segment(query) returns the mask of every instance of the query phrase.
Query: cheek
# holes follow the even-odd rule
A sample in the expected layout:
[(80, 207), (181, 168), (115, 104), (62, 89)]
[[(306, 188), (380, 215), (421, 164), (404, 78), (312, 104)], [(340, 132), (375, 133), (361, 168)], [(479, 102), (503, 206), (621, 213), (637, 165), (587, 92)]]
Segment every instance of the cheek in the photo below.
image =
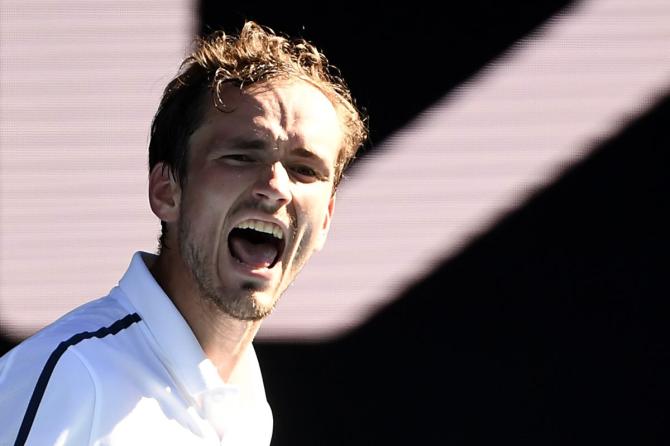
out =
[(211, 193), (211, 189), (202, 185), (193, 185), (192, 190), (200, 191), (197, 193), (189, 193), (184, 196), (181, 205), (181, 217), (187, 220), (193, 237), (200, 238), (214, 230), (218, 227), (225, 216), (226, 209), (225, 202), (225, 196)]
[(295, 254), (290, 266), (291, 273), (294, 275), (298, 274), (308, 260), (313, 251), (314, 241), (314, 229), (308, 225), (304, 229), (303, 235), (296, 249)]
[[(318, 200), (306, 200), (298, 201), (294, 195), (293, 205), (295, 206), (295, 211), (299, 226), (305, 230), (310, 232), (319, 226), (318, 223), (319, 218), (318, 217), (322, 212), (322, 207)], [(304, 238), (307, 238), (306, 233)]]
[(301, 254), (305, 256), (312, 252), (319, 244), (321, 240), (321, 235), (324, 228), (324, 224), (328, 221), (328, 202), (324, 202), (319, 196), (319, 199), (315, 199), (306, 204), (302, 211), (303, 218), (302, 225), (303, 234), (301, 242)]

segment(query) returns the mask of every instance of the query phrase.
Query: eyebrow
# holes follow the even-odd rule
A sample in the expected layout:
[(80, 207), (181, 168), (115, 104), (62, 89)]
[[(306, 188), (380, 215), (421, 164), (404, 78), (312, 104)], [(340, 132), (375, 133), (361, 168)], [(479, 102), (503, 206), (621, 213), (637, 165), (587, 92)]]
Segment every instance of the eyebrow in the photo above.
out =
[[(236, 137), (231, 139), (226, 145), (245, 150), (264, 150), (268, 148), (270, 144), (263, 139), (257, 138), (250, 138), (241, 136), (243, 137)], [(320, 162), (322, 164), (326, 164), (322, 158), (313, 152), (303, 147), (299, 147), (292, 150), (291, 154), (295, 156)]]
[(291, 153), (297, 156), (316, 160), (323, 161), (319, 156), (312, 152), (304, 148), (300, 147), (293, 150)]
[(316, 154), (303, 147), (300, 147), (293, 150), (292, 154), (301, 158), (304, 158), (311, 161), (319, 166), (317, 169), (322, 171), (323, 175), (320, 175), (322, 179), (329, 179), (332, 173), (332, 171), (328, 165), (326, 161)]
[[(243, 149), (254, 150), (263, 150), (269, 147), (268, 142), (262, 139), (242, 137), (234, 137), (228, 144), (234, 147)], [(303, 147), (299, 147), (291, 151), (291, 154), (304, 158), (319, 160), (321, 160), (321, 158), (313, 152)]]
[(268, 143), (263, 139), (240, 137), (236, 137), (231, 140), (228, 144), (234, 147), (243, 149), (254, 150), (262, 150), (268, 148)]

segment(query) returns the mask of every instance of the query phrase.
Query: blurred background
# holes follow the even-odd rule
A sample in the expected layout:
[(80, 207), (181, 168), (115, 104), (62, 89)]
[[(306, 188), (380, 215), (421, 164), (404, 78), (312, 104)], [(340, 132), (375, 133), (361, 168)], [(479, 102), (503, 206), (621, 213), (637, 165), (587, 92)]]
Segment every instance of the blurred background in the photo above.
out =
[(213, 0), (95, 1), (1, 0), (0, 13), (0, 354), (78, 304), (106, 294), (121, 276), (135, 250), (155, 251), (160, 228), (146, 202), (148, 129), (164, 87), (176, 71), (195, 35), (221, 29), (235, 34), (248, 19), (317, 44), (347, 80), (360, 107), (370, 115), (371, 138), (341, 185), (329, 243), (304, 271), (260, 332), (256, 345), (275, 419), (273, 445), (469, 444), (667, 444), (670, 358), (668, 268), (668, 163), (670, 103), (670, 3), (664, 0), (505, 1), (474, 0), (452, 4), (353, 2), (241, 6)]

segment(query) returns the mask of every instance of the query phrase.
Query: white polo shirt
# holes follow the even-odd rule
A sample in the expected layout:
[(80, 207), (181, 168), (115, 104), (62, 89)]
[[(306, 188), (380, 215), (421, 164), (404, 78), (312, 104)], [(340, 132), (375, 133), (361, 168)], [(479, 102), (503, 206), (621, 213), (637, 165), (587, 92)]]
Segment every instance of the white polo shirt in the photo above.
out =
[(235, 383), (224, 383), (213, 364), (205, 355), (187, 323), (150, 273), (144, 261), (152, 261), (155, 256), (137, 252), (126, 273), (109, 295), (77, 308), (28, 339), (0, 358), (0, 445), (221, 445), (269, 445), (272, 433), (272, 414), (266, 398), (259, 366), (252, 346), (244, 356)]

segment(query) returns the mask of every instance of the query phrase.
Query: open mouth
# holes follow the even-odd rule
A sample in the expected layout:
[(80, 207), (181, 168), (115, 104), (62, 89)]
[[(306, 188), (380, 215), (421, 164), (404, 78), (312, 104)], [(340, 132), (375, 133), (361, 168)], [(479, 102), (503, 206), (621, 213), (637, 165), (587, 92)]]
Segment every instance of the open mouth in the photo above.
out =
[(238, 261), (255, 269), (262, 268), (270, 268), (274, 267), (282, 255), (285, 246), (285, 242), (281, 228), (277, 224), (256, 220), (245, 220), (239, 224), (232, 230), (228, 236), (228, 245), (231, 255)]

